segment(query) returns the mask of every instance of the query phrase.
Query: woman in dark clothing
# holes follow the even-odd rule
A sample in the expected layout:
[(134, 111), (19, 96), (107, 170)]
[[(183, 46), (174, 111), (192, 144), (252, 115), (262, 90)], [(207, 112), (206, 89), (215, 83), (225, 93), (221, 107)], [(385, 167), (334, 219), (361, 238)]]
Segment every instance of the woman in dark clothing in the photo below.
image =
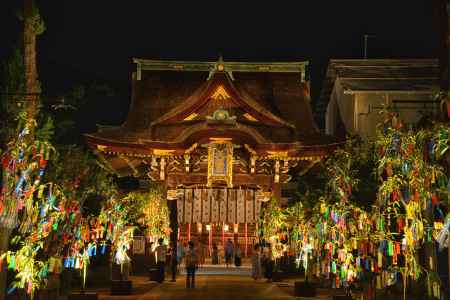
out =
[(233, 255), (234, 249), (233, 249), (234, 247), (232, 242), (231, 239), (228, 239), (228, 240), (225, 247), (225, 258), (227, 268), (232, 262), (231, 262)]
[(272, 255), (272, 251), (270, 243), (267, 243), (266, 260), (266, 277), (268, 282), (271, 282), (273, 277), (274, 262), (273, 259)]
[(219, 263), (218, 252), (218, 248), (216, 243), (214, 241), (212, 248), (212, 263), (213, 265), (217, 265)]
[(235, 265), (236, 267), (240, 267), (241, 265), (241, 261), (242, 253), (240, 249), (239, 245), (236, 245), (235, 254), (235, 258), (234, 256), (235, 261)]
[(198, 256), (194, 248), (194, 244), (191, 240), (188, 245), (189, 245), (185, 255), (186, 275), (187, 273), (186, 282), (186, 287), (189, 288), (194, 288), (195, 286), (195, 272), (198, 266)]

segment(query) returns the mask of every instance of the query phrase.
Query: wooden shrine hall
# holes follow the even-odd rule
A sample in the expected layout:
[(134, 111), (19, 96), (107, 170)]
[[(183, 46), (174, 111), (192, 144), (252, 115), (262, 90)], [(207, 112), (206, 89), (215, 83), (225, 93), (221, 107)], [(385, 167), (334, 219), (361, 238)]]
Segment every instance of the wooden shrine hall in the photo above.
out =
[[(337, 144), (333, 138), (321, 134), (315, 125), (310, 106), (309, 83), (306, 79), (306, 62), (263, 63), (218, 61), (212, 62), (165, 61), (134, 59), (136, 70), (132, 75), (132, 97), (127, 119), (120, 127), (99, 126), (98, 132), (86, 135), (87, 142), (105, 166), (120, 176), (144, 177), (160, 183), (165, 187), (171, 215), (172, 228), (185, 239), (190, 239), (192, 234), (209, 235), (210, 241), (234, 237), (240, 243), (244, 237), (246, 245), (256, 238), (256, 225), (261, 209), (261, 203), (273, 196), (282, 204), (282, 191), (284, 186), (301, 172), (306, 170), (335, 148)], [(171, 241), (176, 242), (176, 234)]]

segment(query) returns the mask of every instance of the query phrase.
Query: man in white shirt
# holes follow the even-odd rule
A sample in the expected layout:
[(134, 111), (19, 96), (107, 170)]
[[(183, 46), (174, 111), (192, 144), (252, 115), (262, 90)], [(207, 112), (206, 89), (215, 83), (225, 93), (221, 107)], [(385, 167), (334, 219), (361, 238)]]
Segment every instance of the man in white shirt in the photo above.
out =
[(161, 283), (164, 281), (165, 277), (165, 265), (167, 253), (167, 247), (168, 246), (164, 245), (164, 241), (161, 237), (158, 241), (159, 245), (156, 248), (156, 259), (157, 265), (159, 269), (159, 278), (158, 282)]

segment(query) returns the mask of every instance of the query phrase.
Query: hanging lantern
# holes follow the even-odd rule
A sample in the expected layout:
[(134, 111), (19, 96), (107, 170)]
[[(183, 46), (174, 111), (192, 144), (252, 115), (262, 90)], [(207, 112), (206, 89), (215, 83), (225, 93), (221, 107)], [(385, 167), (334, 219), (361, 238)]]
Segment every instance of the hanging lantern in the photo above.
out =
[(209, 231), (211, 231), (211, 225), (209, 224), (206, 225), (206, 230)]
[(229, 225), (228, 224), (224, 224), (223, 229), (224, 231), (228, 231), (229, 229)]
[(239, 226), (240, 225), (236, 223), (236, 224), (233, 225), (233, 227), (234, 233), (238, 233)]
[(199, 223), (198, 222), (197, 227), (198, 232), (202, 232), (202, 223)]

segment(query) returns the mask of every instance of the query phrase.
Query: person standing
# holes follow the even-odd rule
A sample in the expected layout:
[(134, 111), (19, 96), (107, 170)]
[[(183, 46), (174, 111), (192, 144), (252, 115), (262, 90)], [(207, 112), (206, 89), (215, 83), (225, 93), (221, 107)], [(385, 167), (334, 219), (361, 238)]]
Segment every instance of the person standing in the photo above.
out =
[(238, 244), (237, 243), (235, 249), (234, 262), (236, 267), (240, 267), (241, 266), (242, 258), (242, 253), (240, 248)]
[(261, 267), (261, 257), (260, 248), (258, 244), (256, 244), (254, 248), (254, 252), (252, 258), (252, 276), (254, 280), (258, 280), (261, 276), (262, 272)]
[(220, 241), (217, 248), (218, 248), (218, 263), (221, 264), (223, 263), (224, 255), (225, 255), (224, 252), (224, 248), (222, 243)]
[(219, 264), (219, 254), (217, 245), (214, 241), (212, 248), (212, 264), (215, 265)]
[(191, 241), (189, 241), (188, 248), (186, 251), (185, 255), (186, 277), (186, 287), (189, 288), (195, 288), (195, 272), (198, 266), (198, 256), (194, 248), (194, 243)]
[(272, 282), (273, 274), (274, 263), (273, 258), (271, 244), (269, 243), (266, 244), (266, 249), (267, 249), (265, 254), (266, 264), (266, 274), (267, 282)]
[(226, 266), (228, 267), (230, 263), (231, 265), (231, 260), (233, 256), (234, 249), (233, 248), (233, 244), (231, 240), (232, 239), (228, 239), (225, 248), (225, 258)]
[(182, 262), (185, 254), (185, 247), (181, 241), (180, 240), (177, 244), (177, 264), (178, 266), (181, 265)]
[(178, 242), (176, 247), (171, 241), (171, 248), (170, 246), (171, 252), (169, 263), (171, 268), (171, 273), (172, 277), (171, 282), (176, 282), (176, 276), (178, 269)]
[(159, 278), (158, 282), (161, 283), (164, 281), (165, 277), (165, 267), (167, 252), (167, 247), (168, 246), (164, 245), (164, 241), (161, 237), (158, 241), (158, 245), (156, 249), (156, 260), (159, 271)]
[(199, 262), (198, 261), (199, 266), (203, 266), (205, 262), (206, 250), (205, 244), (204, 243), (202, 239), (200, 239), (199, 242), (198, 246), (198, 250)]

